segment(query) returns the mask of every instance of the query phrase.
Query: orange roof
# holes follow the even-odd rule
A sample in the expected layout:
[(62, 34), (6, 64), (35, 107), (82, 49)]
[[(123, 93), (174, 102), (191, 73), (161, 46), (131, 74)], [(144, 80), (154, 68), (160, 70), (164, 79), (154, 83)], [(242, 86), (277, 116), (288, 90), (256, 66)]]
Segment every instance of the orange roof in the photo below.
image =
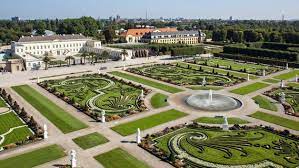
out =
[(156, 29), (159, 30), (161, 32), (174, 32), (178, 31), (177, 28), (173, 28), (167, 27), (165, 28), (160, 28)]
[(149, 28), (135, 29), (128, 29), (127, 32), (125, 32), (120, 35), (125, 36), (132, 35), (130, 36), (140, 37), (146, 34), (147, 33), (154, 32), (152, 31), (165, 32), (173, 32), (177, 31), (177, 28), (172, 28), (166, 27), (168, 28), (163, 28), (153, 29)]

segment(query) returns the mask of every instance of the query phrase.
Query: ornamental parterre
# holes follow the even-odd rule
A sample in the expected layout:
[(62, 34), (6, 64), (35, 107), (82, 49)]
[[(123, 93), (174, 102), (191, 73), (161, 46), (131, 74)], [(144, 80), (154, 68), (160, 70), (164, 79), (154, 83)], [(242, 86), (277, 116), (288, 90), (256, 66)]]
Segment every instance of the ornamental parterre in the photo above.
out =
[(250, 127), (246, 126), (241, 127), (237, 125), (231, 127), (229, 131), (224, 131), (218, 127), (201, 126), (196, 123), (186, 125), (179, 125), (171, 128), (167, 128), (160, 132), (151, 135), (147, 135), (142, 141), (140, 146), (151, 153), (176, 167), (206, 167), (243, 168), (258, 167), (262, 168), (267, 167), (275, 167), (279, 168), (288, 167), (295, 167), (299, 166), (299, 137), (291, 134), (287, 131), (277, 131), (270, 127), (254, 126)]
[(140, 85), (133, 84), (132, 82), (127, 82), (121, 79), (118, 79), (112, 76), (105, 74), (88, 74), (77, 77), (68, 77), (64, 79), (56, 80), (49, 80), (39, 83), (39, 87), (40, 86), (47, 90), (55, 95), (96, 120), (99, 121), (101, 117), (101, 112), (105, 112), (106, 117), (106, 121), (109, 121), (118, 119), (147, 110), (147, 108), (144, 103), (144, 100), (141, 95), (145, 96), (151, 92), (151, 90), (144, 88)]

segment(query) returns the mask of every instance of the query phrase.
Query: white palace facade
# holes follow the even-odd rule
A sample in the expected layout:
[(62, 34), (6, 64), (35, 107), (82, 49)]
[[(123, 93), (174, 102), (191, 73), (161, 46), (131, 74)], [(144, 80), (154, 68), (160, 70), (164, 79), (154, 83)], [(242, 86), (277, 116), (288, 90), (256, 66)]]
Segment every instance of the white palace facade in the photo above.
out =
[(13, 42), (11, 48), (13, 53), (20, 56), (25, 57), (26, 55), (43, 56), (47, 53), (51, 53), (52, 57), (67, 56), (72, 56), (78, 54), (78, 53), (83, 51), (84, 47), (101, 48), (101, 42), (99, 41), (95, 41), (80, 34), (81, 35), (76, 35), (72, 34), (74, 35), (63, 35), (41, 36), (33, 36), (21, 37), (18, 42)]
[(22, 37), (16, 42), (12, 42), (11, 47), (12, 54), (19, 56), (23, 59), (27, 70), (36, 69), (42, 66), (43, 62), (42, 63), (42, 58), (48, 53), (53, 57), (57, 59), (63, 59), (67, 56), (73, 56), (78, 54), (84, 51), (93, 49), (94, 50), (100, 50), (102, 46), (100, 41), (96, 41), (84, 36), (80, 34), (72, 34), (70, 35), (62, 35), (40, 36), (30, 36)]

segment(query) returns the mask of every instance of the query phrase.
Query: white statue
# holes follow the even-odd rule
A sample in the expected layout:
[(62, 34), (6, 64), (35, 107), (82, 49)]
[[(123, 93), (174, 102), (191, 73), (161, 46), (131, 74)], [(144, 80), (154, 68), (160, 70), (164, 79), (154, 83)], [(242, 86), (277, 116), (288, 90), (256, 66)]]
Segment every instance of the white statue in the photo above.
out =
[(298, 75), (296, 73), (295, 82), (298, 82)]
[(226, 116), (224, 116), (224, 117), (224, 122), (222, 126), (223, 130), (227, 131), (228, 129), (229, 131), (228, 120)]
[(281, 80), (280, 87), (282, 88), (286, 87), (285, 86), (284, 80)]
[(266, 72), (264, 68), (263, 70), (263, 77), (267, 76), (266, 75)]
[(40, 83), (40, 79), (41, 78), (37, 77), (37, 83)]
[(283, 103), (284, 103), (286, 99), (285, 98), (285, 93), (283, 91), (280, 95), (280, 102)]
[(289, 69), (288, 64), (287, 62), (286, 65), (286, 69)]
[(137, 131), (136, 139), (136, 143), (139, 144), (141, 143), (141, 135), (140, 128), (138, 128)]
[(250, 81), (250, 76), (251, 75), (247, 74), (247, 81)]
[(207, 80), (206, 82), (206, 77), (205, 76), (203, 77), (202, 86), (206, 86)]
[(144, 98), (144, 93), (143, 89), (141, 90), (140, 99), (143, 100)]
[(73, 168), (77, 167), (77, 162), (76, 155), (76, 151), (75, 150), (71, 150), (70, 154), (71, 158), (70, 157), (71, 164), (71, 168)]
[(101, 119), (102, 123), (103, 123), (107, 122), (105, 120), (105, 110), (102, 110), (101, 113)]
[(98, 69), (98, 74), (101, 74), (100, 69)]
[(44, 139), (48, 139), (48, 133), (47, 126), (48, 125), (44, 124)]

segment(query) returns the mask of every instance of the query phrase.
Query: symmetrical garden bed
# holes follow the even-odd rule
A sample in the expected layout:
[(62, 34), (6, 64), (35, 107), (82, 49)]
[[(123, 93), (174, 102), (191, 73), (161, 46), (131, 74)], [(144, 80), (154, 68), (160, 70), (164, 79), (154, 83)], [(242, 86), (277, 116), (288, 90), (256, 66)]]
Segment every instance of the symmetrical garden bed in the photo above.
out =
[(281, 94), (284, 93), (285, 95), (285, 102), (282, 102), (283, 108), (284, 106), (285, 112), (286, 114), (295, 116), (299, 117), (299, 103), (298, 105), (299, 99), (299, 87), (287, 86), (289, 87), (281, 88), (274, 88), (264, 93), (264, 95), (268, 96), (278, 101), (280, 101)]
[(39, 85), (63, 100), (72, 105), (76, 108), (92, 117), (96, 120), (100, 120), (101, 112), (105, 111), (106, 115), (106, 120), (109, 121), (117, 119), (133, 114), (141, 112), (147, 109), (144, 103), (143, 97), (141, 97), (142, 89), (145, 97), (151, 90), (144, 88), (140, 85), (136, 85), (130, 82), (126, 82), (120, 79), (118, 79), (112, 76), (101, 74), (89, 74), (78, 77), (67, 77), (66, 79), (56, 80), (50, 80), (39, 83)]
[(266, 65), (252, 63), (248, 63), (244, 61), (240, 61), (225, 59), (219, 59), (215, 58), (217, 59), (198, 59), (194, 61), (187, 61), (190, 63), (218, 68), (245, 73), (253, 74), (255, 75), (262, 76), (263, 74), (263, 70), (265, 70), (266, 74), (269, 74), (277, 72), (281, 70), (280, 68)]
[(299, 166), (299, 158), (298, 151), (299, 137), (291, 134), (287, 131), (276, 131), (270, 127), (261, 127), (255, 126), (251, 127), (245, 126), (239, 127), (241, 126), (236, 125), (230, 128), (230, 131), (224, 131), (218, 127), (214, 127), (202, 126), (195, 123), (188, 125), (179, 125), (175, 127), (167, 128), (162, 131), (145, 137), (140, 145), (141, 147), (165, 161), (169, 162), (176, 167), (222, 167), (224, 168), (237, 167), (294, 167)]
[(35, 141), (43, 139), (43, 131), (41, 127), (37, 124), (33, 117), (28, 115), (24, 109), (19, 106), (17, 102), (13, 100), (9, 94), (5, 90), (0, 88), (0, 100), (5, 104), (4, 108), (3, 105), (0, 109), (5, 109), (0, 112), (0, 151), (16, 147), (20, 145), (29, 143)]
[(236, 84), (245, 81), (245, 79), (232, 76), (233, 75), (227, 74), (228, 75), (219, 74), (216, 72), (207, 72), (202, 69), (194, 69), (190, 66), (186, 67), (184, 67), (179, 64), (175, 65), (169, 64), (155, 64), (157, 65), (146, 66), (135, 68), (131, 68), (127, 69), (127, 71), (133, 73), (162, 81), (173, 84), (181, 86), (190, 86), (203, 85), (204, 78), (206, 81), (205, 85), (222, 86), (228, 86)]

